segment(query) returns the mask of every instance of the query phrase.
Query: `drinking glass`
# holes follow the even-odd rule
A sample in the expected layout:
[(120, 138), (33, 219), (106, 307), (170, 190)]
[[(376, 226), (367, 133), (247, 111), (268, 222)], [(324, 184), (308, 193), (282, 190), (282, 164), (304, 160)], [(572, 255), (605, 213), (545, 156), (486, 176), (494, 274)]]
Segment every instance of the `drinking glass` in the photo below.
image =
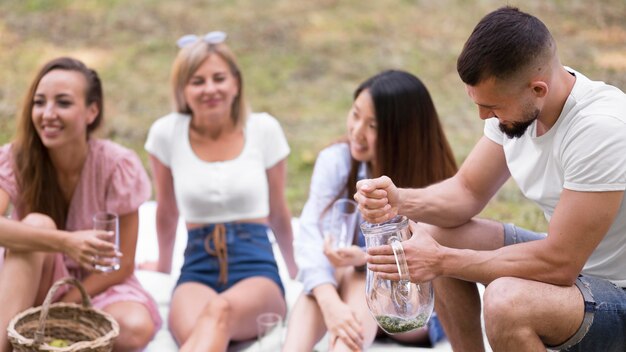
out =
[[(115, 249), (119, 251), (119, 218), (116, 213), (108, 212), (98, 212), (93, 217), (93, 230), (101, 230), (114, 233), (114, 235), (110, 238), (108, 240), (115, 245)], [(106, 264), (102, 264), (96, 255), (96, 263), (94, 267), (97, 271), (104, 272), (109, 272), (119, 270), (120, 266), (120, 257), (111, 257), (106, 259)]]
[(257, 324), (258, 333), (257, 337), (259, 349), (260, 352), (269, 352), (280, 351), (282, 346), (283, 324), (283, 319), (278, 313), (267, 312), (259, 315), (256, 320)]
[(354, 237), (357, 218), (357, 203), (349, 199), (338, 199), (333, 204), (331, 214), (330, 224), (326, 235), (330, 237), (334, 248), (336, 249), (349, 247), (352, 245)]

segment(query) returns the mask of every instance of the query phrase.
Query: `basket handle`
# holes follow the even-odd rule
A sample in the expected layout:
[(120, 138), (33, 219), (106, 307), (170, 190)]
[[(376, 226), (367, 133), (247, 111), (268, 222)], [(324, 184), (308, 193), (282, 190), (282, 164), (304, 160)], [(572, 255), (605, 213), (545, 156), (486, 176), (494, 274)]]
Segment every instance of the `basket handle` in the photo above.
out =
[(66, 277), (55, 282), (49, 290), (43, 303), (41, 312), (40, 314), (38, 328), (34, 335), (34, 344), (38, 347), (44, 343), (45, 331), (45, 325), (51, 303), (55, 294), (60, 287), (66, 284), (71, 284), (78, 288), (82, 297), (82, 306), (85, 308), (91, 308), (91, 301), (80, 281), (72, 277)]

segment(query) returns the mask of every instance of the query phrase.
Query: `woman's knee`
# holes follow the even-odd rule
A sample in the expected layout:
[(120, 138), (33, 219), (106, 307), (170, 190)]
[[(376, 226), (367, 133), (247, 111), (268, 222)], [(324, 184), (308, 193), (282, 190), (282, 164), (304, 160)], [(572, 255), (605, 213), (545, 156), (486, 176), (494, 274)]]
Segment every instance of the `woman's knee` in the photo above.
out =
[(168, 325), (172, 335), (179, 345), (183, 345), (189, 338), (196, 328), (204, 324), (209, 324), (215, 328), (224, 327), (225, 330), (229, 328), (230, 321), (232, 318), (232, 305), (226, 300), (219, 296), (215, 296), (202, 307), (197, 307), (200, 312), (195, 321), (191, 321), (185, 316), (183, 312), (170, 309), (170, 313), (168, 319)]
[(113, 315), (120, 327), (120, 334), (116, 340), (116, 350), (123, 351), (135, 351), (143, 349), (151, 340), (155, 333), (155, 326), (147, 309), (139, 303), (133, 302), (120, 302), (107, 307), (106, 311)]
[(216, 297), (210, 300), (205, 306), (202, 311), (201, 318), (208, 318), (213, 320), (222, 321), (227, 321), (230, 316), (231, 318), (232, 307), (231, 303), (226, 299), (220, 296), (216, 296)]
[(22, 219), (23, 223), (34, 227), (50, 229), (56, 229), (57, 227), (53, 219), (45, 214), (37, 213), (31, 213)]

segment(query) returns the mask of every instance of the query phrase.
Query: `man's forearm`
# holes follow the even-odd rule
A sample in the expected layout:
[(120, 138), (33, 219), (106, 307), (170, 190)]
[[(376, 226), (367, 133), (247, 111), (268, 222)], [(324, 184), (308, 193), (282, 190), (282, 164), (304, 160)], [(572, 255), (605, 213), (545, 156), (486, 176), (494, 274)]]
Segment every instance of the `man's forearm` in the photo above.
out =
[(407, 216), (408, 218), (417, 222), (422, 222), (445, 228), (456, 227), (464, 224), (479, 213), (485, 205), (480, 203), (468, 192), (464, 191), (461, 187), (451, 180), (447, 180), (423, 189), (400, 189), (400, 205), (398, 210), (399, 214)]

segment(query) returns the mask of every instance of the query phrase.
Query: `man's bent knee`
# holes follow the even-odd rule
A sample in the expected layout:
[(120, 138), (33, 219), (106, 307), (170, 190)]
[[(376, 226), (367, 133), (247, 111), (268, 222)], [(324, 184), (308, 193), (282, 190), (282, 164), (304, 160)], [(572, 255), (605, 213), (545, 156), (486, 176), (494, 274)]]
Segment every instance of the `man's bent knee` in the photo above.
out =
[(483, 298), (484, 302), (484, 318), (487, 329), (492, 328), (498, 329), (506, 326), (510, 324), (516, 324), (518, 321), (520, 310), (532, 303), (529, 300), (527, 287), (524, 286), (524, 280), (508, 277), (504, 277), (495, 280), (486, 287)]

